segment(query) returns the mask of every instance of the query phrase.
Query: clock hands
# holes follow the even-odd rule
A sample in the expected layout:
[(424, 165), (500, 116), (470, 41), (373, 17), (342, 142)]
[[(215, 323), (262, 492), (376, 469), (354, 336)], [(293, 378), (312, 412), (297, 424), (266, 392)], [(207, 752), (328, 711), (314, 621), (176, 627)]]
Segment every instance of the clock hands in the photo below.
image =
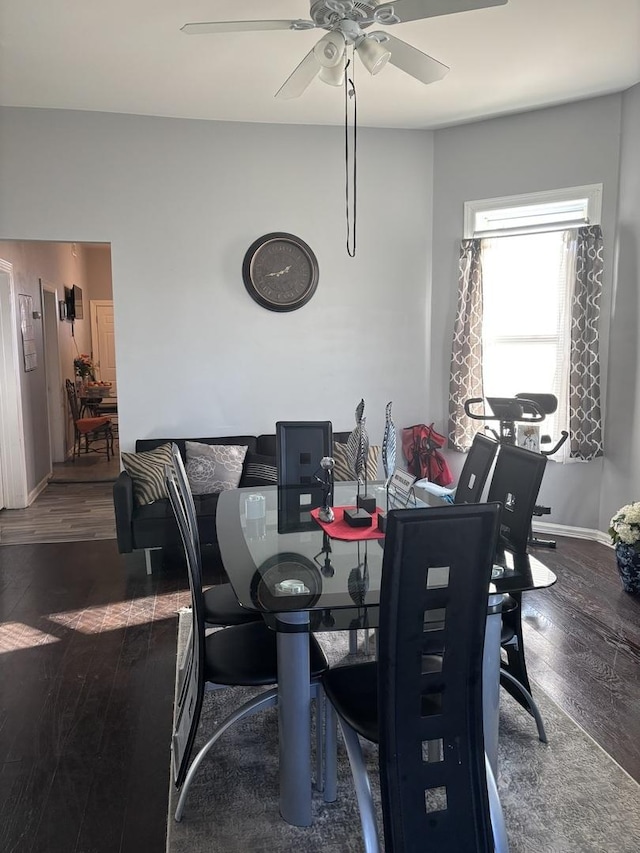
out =
[(289, 265), (284, 268), (276, 272), (271, 272), (266, 274), (266, 277), (279, 277), (283, 275), (284, 274), (288, 273), (291, 268), (291, 265)]

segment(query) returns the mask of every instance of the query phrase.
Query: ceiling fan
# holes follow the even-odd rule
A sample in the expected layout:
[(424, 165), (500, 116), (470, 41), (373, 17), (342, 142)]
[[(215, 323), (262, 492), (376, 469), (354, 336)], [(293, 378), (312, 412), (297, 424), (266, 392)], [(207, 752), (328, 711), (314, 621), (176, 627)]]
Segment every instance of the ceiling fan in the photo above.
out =
[(340, 86), (344, 83), (347, 48), (352, 46), (369, 72), (374, 76), (389, 62), (426, 85), (444, 77), (449, 70), (447, 66), (405, 42), (383, 31), (364, 32), (373, 25), (387, 26), (454, 13), (506, 4), (508, 0), (396, 0), (390, 3), (377, 0), (310, 0), (310, 19), (242, 21), (222, 21), (185, 24), (181, 29), (186, 34), (222, 33), (248, 31), (323, 29), (327, 31), (300, 63), (277, 92), (276, 97), (285, 99), (299, 97), (316, 77), (331, 85)]

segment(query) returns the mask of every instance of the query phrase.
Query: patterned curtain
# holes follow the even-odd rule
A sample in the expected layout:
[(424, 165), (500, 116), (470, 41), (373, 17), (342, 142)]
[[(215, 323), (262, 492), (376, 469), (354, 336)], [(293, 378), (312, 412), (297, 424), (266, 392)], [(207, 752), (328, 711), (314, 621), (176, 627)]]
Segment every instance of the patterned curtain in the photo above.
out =
[(576, 238), (576, 271), (571, 310), (571, 325), (569, 403), (570, 459), (586, 461), (603, 455), (603, 444), (601, 422), (599, 349), (599, 324), (603, 269), (603, 244), (601, 226), (579, 227)]
[(462, 241), (460, 254), (458, 298), (452, 349), (449, 391), (449, 422), (448, 437), (450, 447), (465, 453), (470, 447), (478, 427), (464, 412), (464, 403), (468, 398), (483, 398), (482, 349), (482, 318), (483, 312), (482, 285), (481, 242), (478, 238)]

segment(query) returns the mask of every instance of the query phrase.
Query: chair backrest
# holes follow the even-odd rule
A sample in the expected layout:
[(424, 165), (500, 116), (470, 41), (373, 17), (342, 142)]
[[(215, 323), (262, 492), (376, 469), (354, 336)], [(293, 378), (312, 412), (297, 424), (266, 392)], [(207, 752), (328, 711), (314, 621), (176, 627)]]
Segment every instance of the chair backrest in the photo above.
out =
[(170, 503), (179, 529), (185, 553), (192, 604), (192, 621), (191, 642), (184, 655), (178, 689), (173, 737), (173, 773), (176, 786), (181, 787), (187, 772), (189, 759), (195, 738), (201, 711), (204, 692), (204, 641), (205, 623), (200, 552), (197, 532), (190, 523), (186, 509), (190, 496), (190, 490), (184, 491), (180, 476), (174, 465), (167, 465), (166, 480)]
[(75, 386), (68, 378), (65, 381), (66, 390), (70, 408), (72, 417), (74, 423), (80, 419), (80, 409)]
[(295, 486), (318, 486), (314, 476), (320, 465), (320, 460), (325, 456), (332, 456), (332, 425), (330, 421), (322, 422), (277, 422), (276, 427), (276, 452), (278, 475), (278, 485)]
[(324, 494), (322, 484), (315, 478), (321, 473), (320, 462), (323, 457), (332, 455), (332, 425), (330, 421), (321, 422), (277, 422), (276, 427), (276, 458), (278, 477), (278, 510), (279, 532), (293, 532), (298, 530), (313, 529), (315, 523), (310, 515), (310, 510), (322, 506)]
[(495, 457), (498, 447), (497, 442), (477, 432), (463, 466), (455, 492), (454, 503), (459, 504), (476, 503), (480, 501), (483, 489)]
[(489, 488), (487, 501), (499, 501), (502, 505), (500, 532), (500, 538), (505, 547), (516, 553), (526, 553), (532, 518), (547, 460), (546, 456), (517, 446), (501, 445)]
[(378, 709), (380, 725), (380, 775), (386, 850), (390, 853), (421, 853), (427, 849), (445, 853), (468, 851), (487, 853), (494, 850), (491, 827), (485, 763), (482, 698), (482, 663), (490, 578), (497, 538), (500, 508), (498, 504), (474, 504), (389, 512), (383, 562), (380, 604)]
[(171, 443), (171, 455), (174, 468), (174, 473), (177, 480), (177, 486), (178, 492), (183, 504), (189, 526), (189, 530), (194, 536), (194, 546), (200, 555), (200, 547), (197, 522), (197, 512), (193, 498), (193, 496), (179, 448), (175, 442)]

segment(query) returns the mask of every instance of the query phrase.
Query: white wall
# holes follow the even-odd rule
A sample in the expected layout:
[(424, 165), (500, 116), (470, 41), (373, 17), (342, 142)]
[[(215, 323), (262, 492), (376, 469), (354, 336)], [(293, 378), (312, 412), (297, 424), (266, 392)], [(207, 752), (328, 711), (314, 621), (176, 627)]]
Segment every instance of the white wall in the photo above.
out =
[[(430, 335), (432, 360), (431, 383), (432, 416), (440, 427), (446, 427), (448, 406), (448, 365), (455, 312), (459, 247), (462, 234), (464, 201), (596, 183), (604, 184), (602, 225), (606, 249), (601, 324), (601, 348), (603, 363), (603, 385), (606, 378), (618, 187), (621, 98), (619, 94), (437, 131), (435, 140), (434, 181), (433, 312)], [(540, 503), (551, 505), (553, 512), (543, 520), (589, 528), (599, 528), (599, 493), (604, 461), (597, 460), (586, 464), (548, 464), (540, 495)], [(464, 461), (459, 453), (448, 456), (458, 470)]]
[[(431, 132), (362, 129), (359, 134), (358, 253), (353, 261), (345, 251), (343, 132), (338, 128), (221, 123), (90, 113), (6, 108), (0, 111), (3, 144), (0, 159), (0, 238), (110, 242), (112, 247), (121, 446), (129, 450), (137, 437), (273, 432), (278, 419), (331, 419), (336, 429), (351, 428), (356, 402), (364, 396), (371, 441), (381, 441), (385, 403), (392, 398), (398, 427), (425, 420), (430, 408), (425, 354), (432, 198), (432, 138)], [(249, 299), (241, 280), (243, 253), (257, 237), (271, 231), (289, 231), (308, 241), (318, 258), (321, 276), (317, 293), (307, 306), (288, 315), (268, 312)]]
[[(91, 300), (112, 300), (112, 274), (110, 245), (104, 245), (83, 245), (82, 249), (85, 262), (86, 278), (89, 283)], [(85, 311), (89, 311), (88, 302)]]
[[(448, 366), (455, 302), (463, 204), (466, 200), (599, 182), (604, 184), (603, 229), (607, 248), (602, 318), (603, 390), (609, 405), (605, 424), (606, 460), (563, 466), (549, 463), (540, 500), (553, 506), (552, 522), (605, 530), (610, 510), (638, 495), (638, 455), (632, 446), (640, 395), (637, 367), (638, 287), (638, 87), (630, 92), (438, 131), (361, 130), (359, 155), (358, 256), (352, 261), (345, 252), (343, 137), (339, 128), (234, 124), (91, 113), (18, 109), (0, 109), (0, 239), (111, 242), (122, 447), (127, 450), (138, 437), (273, 432), (276, 419), (331, 419), (336, 429), (351, 428), (355, 403), (365, 396), (371, 441), (380, 441), (385, 403), (392, 398), (397, 427), (432, 421), (446, 429)], [(308, 306), (290, 314), (267, 313), (247, 296), (240, 276), (245, 249), (259, 236), (273, 230), (292, 231), (312, 245), (320, 264), (320, 287)], [(619, 286), (613, 293), (621, 122), (623, 135)], [(611, 362), (608, 358), (612, 298), (615, 294)], [(451, 453), (453, 467), (459, 469), (464, 459)]]
[(640, 84), (625, 92), (622, 99), (622, 122), (620, 188), (618, 217), (617, 272), (613, 298), (607, 406), (608, 412), (606, 457), (601, 496), (601, 529), (606, 529), (609, 519), (620, 506), (640, 499), (640, 449), (637, 432), (640, 421), (640, 357), (638, 337), (640, 323)]

